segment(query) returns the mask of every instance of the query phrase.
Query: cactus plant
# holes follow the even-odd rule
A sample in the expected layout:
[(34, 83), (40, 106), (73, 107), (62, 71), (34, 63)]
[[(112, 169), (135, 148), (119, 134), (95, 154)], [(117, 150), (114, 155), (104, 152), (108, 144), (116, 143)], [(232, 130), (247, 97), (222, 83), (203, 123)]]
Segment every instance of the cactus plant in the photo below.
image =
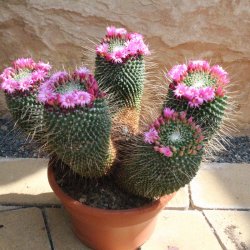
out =
[(165, 105), (175, 109), (178, 111), (187, 110), (188, 115), (192, 115), (194, 121), (198, 123), (204, 131), (204, 134), (208, 140), (217, 132), (221, 124), (224, 113), (227, 107), (227, 97), (225, 94), (225, 87), (229, 82), (228, 73), (223, 68), (218, 65), (210, 66), (208, 62), (203, 60), (197, 60), (195, 61), (191, 60), (188, 64), (176, 65), (169, 71), (167, 75), (171, 81), (167, 98)]
[[(144, 88), (145, 70), (145, 66), (144, 55), (149, 55), (150, 53), (148, 48), (144, 43), (142, 35), (135, 33), (129, 33), (123, 28), (116, 28), (113, 26), (107, 28), (107, 34), (96, 48), (95, 76), (101, 88), (109, 94), (116, 104), (117, 108), (116, 107), (117, 112), (114, 119), (119, 126), (127, 126), (125, 129), (129, 130), (129, 132), (134, 133), (138, 131), (139, 116), (141, 105), (141, 100)], [(123, 117), (130, 118), (124, 121)]]
[[(6, 93), (8, 104), (14, 116), (26, 130), (31, 130), (30, 125), (43, 126), (44, 137), (47, 141), (48, 151), (56, 154), (59, 159), (71, 168), (74, 173), (86, 178), (100, 178), (109, 174), (119, 186), (134, 194), (150, 198), (157, 197), (174, 192), (189, 182), (196, 174), (204, 152), (204, 146), (221, 125), (227, 106), (226, 86), (229, 82), (228, 74), (218, 65), (210, 66), (207, 61), (198, 60), (175, 66), (167, 73), (171, 81), (167, 99), (162, 108), (162, 113), (148, 129), (140, 131), (138, 126), (141, 101), (144, 85), (145, 65), (144, 56), (149, 54), (148, 48), (145, 44), (141, 35), (136, 33), (128, 33), (124, 28), (107, 27), (107, 33), (96, 49), (95, 78), (86, 67), (81, 67), (70, 74), (64, 71), (56, 72), (47, 79), (50, 66), (41, 62), (36, 63), (31, 59), (21, 59), (14, 62), (13, 68), (6, 68), (1, 76), (2, 80), (1, 87)], [(123, 130), (116, 129), (126, 125), (130, 134), (129, 140), (123, 136)], [(28, 123), (35, 112), (34, 123)], [(36, 96), (39, 102), (35, 100)]]
[(13, 66), (6, 68), (0, 76), (1, 82), (0, 88), (4, 90), (8, 107), (13, 117), (17, 122), (20, 128), (27, 133), (32, 135), (37, 140), (41, 139), (42, 129), (43, 110), (43, 106), (37, 101), (37, 91), (39, 86), (48, 76), (51, 66), (48, 64), (41, 62), (36, 63), (33, 59), (29, 58), (20, 58), (13, 62)]
[[(127, 32), (124, 28), (107, 27), (107, 34), (96, 48), (95, 69), (95, 78), (86, 67), (77, 68), (72, 74), (62, 71), (57, 72), (48, 77), (50, 66), (41, 62), (36, 63), (31, 59), (22, 59), (15, 61), (13, 67), (5, 69), (1, 76), (1, 88), (5, 91), (8, 105), (14, 117), (27, 132), (35, 131), (34, 126), (41, 129), (48, 151), (52, 155), (49, 165), (49, 181), (54, 191), (58, 195), (73, 219), (73, 227), (79, 238), (93, 249), (103, 249), (105, 239), (105, 249), (126, 249), (128, 240), (132, 242), (130, 249), (137, 249), (144, 241), (138, 241), (141, 226), (148, 227), (142, 231), (151, 233), (154, 217), (178, 189), (189, 183), (196, 174), (209, 141), (220, 127), (228, 105), (226, 87), (229, 82), (228, 74), (218, 65), (210, 66), (206, 60), (189, 61), (188, 64), (175, 65), (167, 74), (171, 81), (167, 98), (161, 108), (163, 113), (151, 109), (147, 115), (155, 121), (145, 129), (138, 126), (141, 107), (141, 100), (144, 89), (145, 66), (144, 55), (148, 55), (149, 51), (140, 34)], [(152, 204), (139, 209), (134, 217), (135, 208), (129, 211), (114, 213), (79, 205), (79, 187), (83, 184), (87, 190), (92, 184), (101, 192), (94, 196), (106, 203), (109, 198), (117, 203), (116, 194), (111, 192), (116, 186), (125, 190), (130, 198), (136, 196)], [(74, 198), (74, 200), (64, 194), (57, 185)], [(105, 225), (99, 227), (97, 220), (103, 221)], [(69, 172), (74, 174), (76, 178), (71, 181)], [(96, 241), (96, 235), (100, 235), (97, 245), (92, 240)], [(123, 239), (121, 244), (114, 235)], [(120, 225), (123, 213), (125, 217)], [(93, 235), (95, 229), (100, 230)], [(112, 215), (112, 220), (106, 218)], [(159, 197), (168, 194), (168, 197)], [(110, 189), (105, 188), (109, 184)], [(128, 229), (130, 233), (124, 233)], [(120, 192), (118, 187), (115, 191)], [(133, 220), (128, 222), (127, 218)]]
[(124, 159), (121, 166), (116, 170), (117, 183), (131, 193), (145, 197), (152, 198), (161, 196), (172, 193), (191, 181), (197, 172), (202, 158), (203, 150), (203, 136), (200, 127), (195, 124), (192, 117), (187, 118), (187, 113), (184, 111), (178, 113), (169, 108), (165, 108), (163, 113), (150, 127), (148, 131), (143, 134), (138, 135), (130, 145), (128, 145), (124, 155)]
[(62, 159), (65, 163), (69, 165), (72, 170), (78, 174), (85, 177), (99, 177), (107, 173), (111, 166), (115, 156), (115, 152), (110, 140), (111, 120), (110, 111), (105, 97), (103, 93), (99, 91), (97, 82), (87, 68), (82, 67), (78, 69), (70, 75), (66, 72), (58, 72), (52, 75), (50, 79), (41, 86), (39, 91), (38, 98), (40, 102), (45, 104), (44, 118), (48, 136), (48, 146), (50, 151), (54, 151), (58, 157)]

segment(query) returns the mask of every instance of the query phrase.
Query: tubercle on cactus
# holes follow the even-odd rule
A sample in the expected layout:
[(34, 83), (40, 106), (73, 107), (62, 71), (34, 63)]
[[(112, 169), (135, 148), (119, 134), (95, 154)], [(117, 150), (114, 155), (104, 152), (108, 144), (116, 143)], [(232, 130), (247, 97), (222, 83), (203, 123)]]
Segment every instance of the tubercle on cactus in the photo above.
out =
[(170, 88), (173, 92), (175, 97), (185, 99), (190, 107), (200, 107), (204, 103), (213, 101), (217, 97), (224, 97), (224, 88), (229, 82), (228, 74), (223, 68), (218, 65), (211, 66), (207, 61), (203, 60), (192, 60), (187, 63), (189, 64), (176, 65), (166, 74), (171, 80)]
[(0, 82), (1, 80), (0, 88), (4, 90), (8, 94), (26, 94), (31, 91), (35, 88), (48, 77), (48, 73), (52, 67), (48, 63), (40, 62), (36, 63), (32, 58), (20, 58), (13, 62), (13, 66), (6, 68), (0, 76)]

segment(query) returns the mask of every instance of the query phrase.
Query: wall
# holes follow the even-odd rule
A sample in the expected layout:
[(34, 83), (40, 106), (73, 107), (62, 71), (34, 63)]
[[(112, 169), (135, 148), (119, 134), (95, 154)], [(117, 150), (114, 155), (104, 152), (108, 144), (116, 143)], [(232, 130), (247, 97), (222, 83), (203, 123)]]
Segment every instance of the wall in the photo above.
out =
[[(59, 69), (63, 66), (68, 69), (81, 64), (81, 57), (84, 53), (83, 45), (91, 41), (96, 42), (104, 33), (106, 26), (111, 24), (144, 34), (150, 46), (155, 52), (155, 59), (159, 64), (160, 69), (170, 68), (173, 64), (182, 62), (192, 58), (205, 58), (213, 62), (222, 64), (230, 73), (232, 80), (236, 85), (236, 90), (240, 91), (238, 96), (240, 101), (236, 108), (240, 113), (237, 124), (242, 133), (246, 133), (250, 128), (250, 90), (249, 86), (250, 78), (250, 27), (250, 0), (244, 0), (177, 0), (173, 1), (169, 0), (108, 0), (102, 1), (66, 0), (62, 1), (56, 0), (24, 0), (8, 1), (0, 0), (0, 71), (17, 57), (32, 56), (37, 59), (41, 58), (46, 61), (50, 61), (55, 68)], [(5, 108), (2, 96), (0, 99), (0, 109), (4, 114)]]

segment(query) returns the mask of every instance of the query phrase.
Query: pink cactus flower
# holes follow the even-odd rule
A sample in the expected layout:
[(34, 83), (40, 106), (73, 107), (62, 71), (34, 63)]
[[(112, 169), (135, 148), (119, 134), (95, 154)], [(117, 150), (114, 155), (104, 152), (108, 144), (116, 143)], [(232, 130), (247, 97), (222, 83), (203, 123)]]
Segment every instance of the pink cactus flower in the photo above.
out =
[(126, 38), (129, 40), (143, 40), (144, 39), (143, 35), (142, 35), (138, 33), (127, 33)]
[(181, 83), (179, 83), (176, 87), (174, 91), (175, 96), (178, 97), (186, 96), (187, 91), (189, 91), (189, 88), (185, 85)]
[(167, 118), (171, 118), (175, 111), (176, 110), (166, 107), (163, 112), (164, 117)]
[(189, 106), (193, 108), (199, 107), (199, 106), (203, 104), (203, 99), (198, 97), (197, 95), (196, 97), (195, 97), (188, 102)]
[(53, 103), (57, 100), (58, 96), (57, 94), (53, 92), (48, 88), (49, 89), (43, 88), (45, 89), (40, 89), (40, 90), (37, 97), (38, 101), (42, 103), (50, 102), (51, 105), (52, 101), (53, 99)]
[(199, 90), (193, 87), (187, 87), (185, 94), (184, 92), (184, 97), (188, 99), (189, 100), (193, 100), (191, 99), (195, 98), (199, 96)]
[(115, 51), (113, 53), (115, 57), (115, 58), (120, 59), (126, 58), (126, 57), (128, 54), (126, 49), (122, 48), (122, 49)]
[(50, 80), (51, 78), (51, 81), (56, 82), (64, 82), (68, 80), (69, 78), (69, 74), (65, 71), (60, 71), (55, 73), (51, 76)]
[(208, 62), (204, 60), (191, 60), (190, 62), (189, 60), (188, 66), (188, 70), (191, 71), (208, 71), (210, 70), (210, 66)]
[(153, 128), (152, 127), (149, 131), (144, 133), (144, 142), (147, 143), (151, 144), (155, 142), (155, 141), (159, 139), (158, 132)]
[(17, 89), (18, 89), (18, 84), (15, 80), (11, 79), (5, 79), (5, 81), (3, 81), (1, 85), (1, 89), (2, 89), (8, 93), (11, 94)]
[(222, 83), (226, 85), (227, 84), (230, 82), (228, 75), (228, 74), (222, 67), (218, 65), (214, 65), (211, 69), (210, 73), (216, 77), (217, 77), (218, 80)]
[(0, 76), (2, 79), (8, 78), (12, 78), (14, 73), (14, 69), (11, 67), (7, 67), (9, 68), (5, 68)]
[(74, 92), (70, 92), (70, 93), (63, 94), (59, 94), (58, 97), (59, 102), (61, 107), (64, 108), (74, 108), (76, 104), (76, 97)]
[(86, 79), (86, 77), (88, 77), (90, 73), (90, 70), (86, 67), (80, 67), (80, 68), (75, 70), (74, 73), (74, 75), (80, 78), (81, 79)]
[(124, 28), (116, 28), (116, 35), (120, 36), (118, 35), (122, 36), (120, 35), (126, 35), (127, 34), (127, 30)]
[(112, 26), (108, 26), (110, 27), (107, 27), (107, 36), (111, 37), (116, 36), (116, 27)]
[(118, 54), (114, 53), (112, 53), (111, 56), (111, 60), (115, 63), (122, 63), (122, 57), (121, 59), (119, 52)]
[(170, 148), (171, 147), (165, 146), (167, 147), (161, 147), (159, 148), (159, 152), (163, 154), (167, 157), (172, 157), (173, 153)]
[(32, 85), (33, 83), (32, 79), (28, 78), (24, 79), (18, 82), (18, 89), (22, 91), (28, 90)]
[(180, 64), (182, 65), (175, 65), (169, 72), (168, 70), (167, 76), (171, 78), (173, 80), (177, 82), (181, 81), (182, 77), (187, 73), (187, 66), (184, 64)]
[(39, 81), (43, 81), (47, 74), (46, 72), (41, 70), (36, 70), (38, 71), (34, 71), (31, 76), (32, 80), (35, 82)]
[(201, 88), (199, 91), (199, 97), (203, 99), (203, 100), (209, 102), (207, 101), (211, 101), (213, 100), (215, 96), (215, 92), (213, 88), (211, 87), (204, 87), (206, 88)]
[(98, 45), (96, 48), (96, 50), (97, 54), (101, 55), (105, 55), (107, 52), (108, 54), (109, 46), (107, 43), (105, 43)]
[(50, 71), (52, 67), (51, 66), (49, 63), (45, 63), (40, 61), (36, 64), (36, 69), (39, 70), (43, 71), (48, 72)]
[(81, 106), (83, 106), (89, 103), (90, 103), (91, 99), (91, 95), (88, 92), (84, 91), (77, 91), (75, 94), (76, 105), (77, 104)]
[(31, 58), (20, 58), (15, 61), (13, 63), (15, 69), (21, 69), (25, 68), (32, 69), (34, 68), (35, 64), (34, 60)]
[(216, 90), (216, 94), (217, 96), (222, 97), (224, 96), (224, 91), (222, 86), (219, 86)]

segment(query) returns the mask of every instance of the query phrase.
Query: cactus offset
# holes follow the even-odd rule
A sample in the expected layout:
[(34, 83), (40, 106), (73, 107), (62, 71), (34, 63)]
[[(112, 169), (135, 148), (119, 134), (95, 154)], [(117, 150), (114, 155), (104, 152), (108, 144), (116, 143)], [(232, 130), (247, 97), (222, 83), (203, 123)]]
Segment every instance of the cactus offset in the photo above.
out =
[(111, 120), (109, 108), (105, 98), (98, 88), (97, 83), (93, 77), (86, 68), (80, 68), (71, 76), (64, 72), (55, 73), (48, 82), (41, 86), (38, 97), (41, 102), (45, 103), (45, 110), (44, 114), (45, 124), (47, 128), (48, 140), (48, 147), (55, 152), (57, 156), (75, 172), (84, 177), (99, 177), (108, 173), (114, 160), (115, 154), (110, 138)]
[(202, 158), (203, 150), (203, 136), (200, 127), (193, 122), (192, 117), (186, 119), (186, 112), (178, 113), (168, 108), (165, 108), (163, 116), (159, 117), (150, 128), (150, 130), (142, 135), (138, 136), (134, 142), (128, 147), (129, 151), (125, 156), (120, 168), (117, 169), (118, 184), (128, 191), (134, 194), (150, 198), (157, 197), (177, 191), (181, 187), (190, 182), (198, 170)]
[(42, 122), (43, 118), (43, 107), (37, 100), (37, 93), (39, 85), (48, 77), (48, 73), (52, 67), (50, 65), (42, 62), (35, 63), (32, 58), (21, 58), (13, 62), (13, 67), (6, 68), (0, 76), (2, 82), (1, 87), (5, 92), (6, 99), (7, 105), (13, 117), (21, 129), (28, 134), (32, 134), (33, 138), (40, 141), (43, 134)]
[(179, 111), (186, 110), (188, 114), (193, 116), (195, 122), (199, 124), (204, 131), (204, 135), (208, 141), (216, 133), (220, 126), (227, 106), (227, 97), (224, 88), (229, 82), (227, 73), (220, 66), (216, 65), (211, 67), (206, 61), (196, 60), (198, 61), (191, 61), (186, 65), (176, 65), (167, 73), (171, 80), (169, 91), (165, 105)]
[[(133, 133), (137, 132), (139, 121), (139, 114), (141, 106), (141, 100), (144, 88), (145, 68), (144, 55), (148, 55), (149, 53), (148, 47), (144, 44), (142, 35), (135, 33), (129, 33), (123, 28), (108, 27), (106, 36), (102, 41), (100, 45), (97, 46), (96, 51), (97, 55), (95, 65), (96, 65), (95, 72), (95, 76), (101, 88), (107, 92), (116, 103), (118, 111), (113, 123), (119, 126), (127, 126), (129, 130)], [(132, 117), (130, 124), (128, 120), (125, 124), (121, 124), (121, 118), (128, 113), (132, 113), (128, 116)]]

